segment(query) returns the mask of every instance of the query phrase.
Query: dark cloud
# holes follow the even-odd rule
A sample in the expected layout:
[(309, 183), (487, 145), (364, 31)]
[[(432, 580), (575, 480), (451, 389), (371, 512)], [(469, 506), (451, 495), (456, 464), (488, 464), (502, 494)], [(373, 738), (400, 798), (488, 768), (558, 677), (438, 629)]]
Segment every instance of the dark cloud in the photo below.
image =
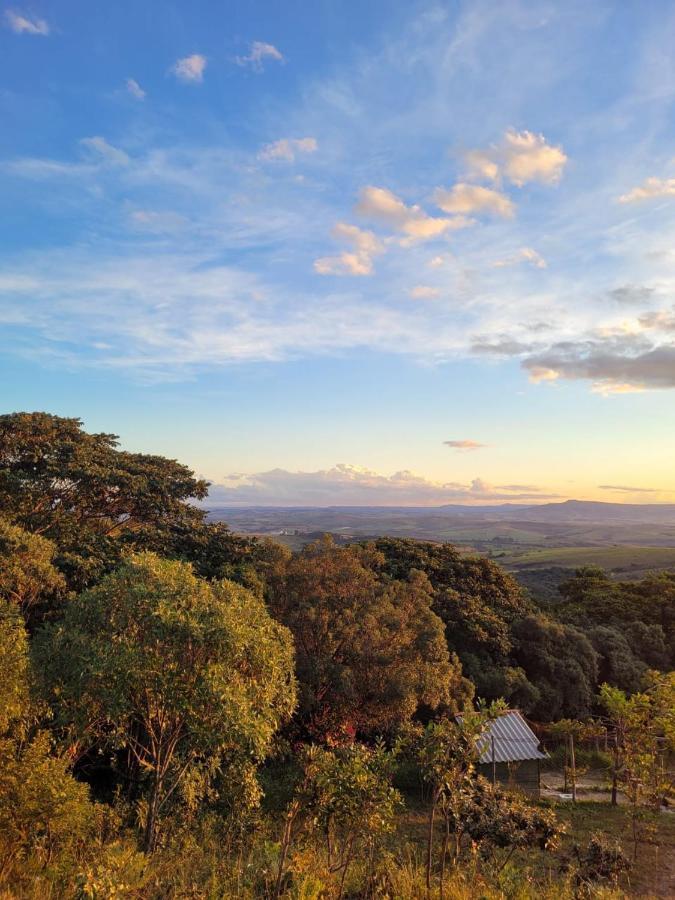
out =
[(602, 341), (562, 342), (554, 345), (547, 350), (525, 359), (522, 364), (534, 380), (573, 379), (586, 379), (594, 382), (600, 387), (621, 389), (640, 388), (668, 389), (675, 388), (675, 344), (655, 345), (639, 336), (627, 335)]

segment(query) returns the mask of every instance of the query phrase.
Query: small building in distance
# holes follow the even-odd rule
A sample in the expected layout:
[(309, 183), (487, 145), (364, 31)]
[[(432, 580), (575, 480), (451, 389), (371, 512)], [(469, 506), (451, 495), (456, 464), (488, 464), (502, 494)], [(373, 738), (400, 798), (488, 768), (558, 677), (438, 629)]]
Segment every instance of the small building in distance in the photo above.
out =
[(540, 797), (540, 761), (548, 756), (539, 749), (539, 740), (518, 710), (505, 710), (493, 721), (488, 724), (485, 731), (478, 741), (478, 746), (480, 753), (479, 772), (494, 783), (500, 783), (519, 790), (529, 795)]

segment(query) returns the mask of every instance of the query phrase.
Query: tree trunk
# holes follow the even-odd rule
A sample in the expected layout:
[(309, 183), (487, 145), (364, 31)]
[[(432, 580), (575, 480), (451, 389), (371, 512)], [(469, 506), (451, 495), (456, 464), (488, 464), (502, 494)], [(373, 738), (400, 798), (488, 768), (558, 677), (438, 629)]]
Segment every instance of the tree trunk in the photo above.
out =
[(144, 851), (149, 854), (155, 850), (156, 841), (160, 788), (160, 781), (158, 775), (155, 775), (151, 795), (149, 800), (143, 846)]
[(431, 876), (433, 849), (433, 836), (435, 819), (436, 807), (438, 799), (438, 790), (435, 788), (432, 798), (432, 803), (429, 818), (428, 835), (427, 852), (426, 875), (426, 881), (427, 893), (431, 892)]
[(441, 860), (440, 881), (439, 895), (440, 900), (444, 900), (444, 883), (447, 852), (450, 832), (449, 831), (449, 819), (446, 814), (445, 827), (445, 831), (444, 835)]

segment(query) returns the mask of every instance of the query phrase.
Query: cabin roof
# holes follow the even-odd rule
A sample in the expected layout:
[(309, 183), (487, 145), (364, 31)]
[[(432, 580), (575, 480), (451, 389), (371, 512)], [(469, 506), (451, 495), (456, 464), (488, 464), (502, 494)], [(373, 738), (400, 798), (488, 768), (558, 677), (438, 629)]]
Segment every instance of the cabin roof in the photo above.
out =
[(518, 710), (506, 710), (494, 720), (489, 722), (484, 733), (478, 740), (478, 747), (480, 751), (480, 764), (488, 764), (493, 762), (493, 740), (494, 742), (494, 762), (511, 762), (540, 759), (546, 758), (546, 754), (539, 750), (539, 740)]

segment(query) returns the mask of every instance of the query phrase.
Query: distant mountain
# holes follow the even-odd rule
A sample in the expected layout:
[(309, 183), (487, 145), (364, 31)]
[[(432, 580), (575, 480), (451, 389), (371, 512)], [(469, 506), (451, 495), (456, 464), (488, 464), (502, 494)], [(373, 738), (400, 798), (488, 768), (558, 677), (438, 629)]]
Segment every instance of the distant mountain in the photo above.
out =
[(295, 521), (313, 520), (318, 518), (334, 520), (343, 519), (363, 521), (386, 516), (396, 519), (413, 515), (422, 518), (448, 517), (454, 519), (558, 523), (573, 522), (608, 524), (628, 523), (675, 524), (675, 504), (629, 504), (595, 501), (568, 500), (537, 505), (513, 504), (472, 505), (450, 504), (437, 507), (390, 506), (329, 506), (325, 507), (295, 506), (288, 507), (268, 506), (227, 507), (217, 504), (204, 503), (213, 518), (240, 518), (253, 515), (271, 516), (276, 519), (287, 517)]
[[(551, 503), (520, 509), (517, 515), (519, 519), (536, 522), (580, 522), (610, 523), (627, 522), (657, 524), (668, 524), (675, 523), (675, 504), (628, 504), (594, 501), (569, 500), (558, 503)], [(514, 509), (496, 514), (512, 520)]]

